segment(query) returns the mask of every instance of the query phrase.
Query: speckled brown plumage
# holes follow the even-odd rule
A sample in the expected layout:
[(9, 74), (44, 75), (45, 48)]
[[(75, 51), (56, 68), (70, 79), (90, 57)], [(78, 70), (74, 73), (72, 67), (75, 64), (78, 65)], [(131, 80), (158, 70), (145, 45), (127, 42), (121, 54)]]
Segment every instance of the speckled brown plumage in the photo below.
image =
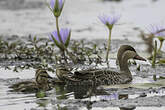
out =
[(10, 91), (20, 92), (31, 93), (41, 91), (39, 90), (46, 91), (51, 89), (49, 79), (52, 79), (52, 77), (50, 77), (46, 71), (47, 70), (41, 69), (37, 69), (36, 73), (35, 74), (35, 81), (27, 81), (19, 82), (10, 86), (11, 87), (8, 87), (13, 89)]
[[(141, 60), (145, 60), (145, 59), (139, 56), (136, 52), (134, 48), (128, 45), (124, 45), (122, 46), (121, 46), (118, 52), (117, 58), (119, 61), (120, 71), (118, 72), (112, 71), (107, 69), (107, 70), (98, 69), (78, 71), (74, 72), (74, 74), (67, 74), (70, 72), (65, 69), (61, 68), (57, 68), (57, 71), (60, 76), (60, 73), (62, 78), (67, 84), (68, 85), (106, 85), (119, 84), (123, 84), (128, 83), (132, 80), (132, 76), (130, 71), (128, 67), (127, 61), (132, 58), (135, 59)], [(59, 72), (62, 71), (62, 74)]]

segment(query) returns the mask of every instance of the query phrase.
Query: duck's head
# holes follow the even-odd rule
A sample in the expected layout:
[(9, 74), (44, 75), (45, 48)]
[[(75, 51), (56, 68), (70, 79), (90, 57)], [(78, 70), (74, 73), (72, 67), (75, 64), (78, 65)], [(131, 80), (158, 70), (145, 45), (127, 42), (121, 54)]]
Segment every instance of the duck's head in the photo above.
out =
[(136, 51), (132, 46), (128, 45), (121, 45), (118, 51), (117, 55), (117, 59), (120, 61), (124, 52), (126, 52), (128, 50), (136, 52)]
[(143, 57), (139, 56), (136, 51), (128, 50), (126, 50), (122, 55), (121, 59), (122, 57), (122, 61), (130, 59), (134, 59), (139, 60), (146, 61)]
[(57, 65), (56, 68), (56, 73), (57, 77), (61, 80), (63, 80), (63, 76), (68, 74), (69, 73), (70, 73), (69, 69), (64, 65)]
[(144, 58), (138, 55), (134, 48), (128, 45), (123, 45), (125, 46), (121, 46), (118, 52), (119, 53), (118, 58), (120, 69), (122, 71), (129, 71), (127, 61), (130, 59), (134, 59), (139, 60), (146, 61)]
[(50, 77), (49, 75), (45, 69), (37, 69), (36, 72), (35, 77), (37, 85), (38, 84), (45, 84), (49, 83), (50, 79), (52, 79), (51, 75)]
[[(119, 65), (122, 59), (123, 54), (127, 51), (130, 50), (128, 51), (132, 51), (132, 55), (138, 52), (136, 52), (136, 51), (132, 46), (128, 45), (121, 45), (118, 51), (117, 56), (117, 65), (119, 62)], [(139, 60), (143, 57), (139, 57), (139, 55), (138, 55), (134, 58), (133, 59), (138, 59)], [(131, 53), (129, 53), (130, 55), (131, 57)], [(127, 52), (127, 54), (128, 54), (128, 53)], [(137, 57), (138, 58), (136, 58), (136, 57)]]

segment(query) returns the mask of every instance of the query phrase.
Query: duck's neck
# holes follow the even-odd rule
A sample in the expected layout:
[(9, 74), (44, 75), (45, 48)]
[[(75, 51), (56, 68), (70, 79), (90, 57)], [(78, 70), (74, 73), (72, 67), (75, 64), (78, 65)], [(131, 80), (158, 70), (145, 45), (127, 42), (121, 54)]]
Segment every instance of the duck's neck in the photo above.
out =
[(120, 70), (121, 72), (126, 74), (131, 75), (131, 73), (128, 67), (128, 60), (130, 59), (129, 55), (125, 55), (123, 56), (122, 56), (121, 60), (119, 62)]

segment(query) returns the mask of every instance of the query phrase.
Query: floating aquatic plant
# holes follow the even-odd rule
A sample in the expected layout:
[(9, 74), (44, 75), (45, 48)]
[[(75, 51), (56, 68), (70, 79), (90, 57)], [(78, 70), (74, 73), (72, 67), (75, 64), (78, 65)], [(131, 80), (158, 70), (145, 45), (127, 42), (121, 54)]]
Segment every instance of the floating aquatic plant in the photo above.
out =
[(56, 24), (57, 34), (58, 38), (61, 43), (61, 46), (62, 44), (65, 49), (65, 46), (63, 44), (64, 44), (62, 40), (62, 38), (60, 34), (59, 24), (59, 20), (58, 19), (61, 14), (64, 4), (63, 0), (51, 0), (50, 3), (50, 8), (54, 15), (56, 19)]
[(150, 25), (150, 27), (148, 29), (149, 32), (152, 32), (150, 33), (157, 37), (165, 37), (165, 27), (157, 25)]
[(51, 34), (55, 34), (53, 35), (52, 36), (56, 35), (54, 36), (56, 37), (52, 37), (53, 40), (58, 47), (59, 47), (63, 54), (65, 60), (67, 63), (67, 60), (65, 54), (65, 50), (66, 52), (72, 60), (74, 62), (72, 63), (77, 63), (76, 58), (75, 60), (76, 56), (75, 58), (74, 55), (67, 50), (67, 46), (69, 45), (70, 38), (70, 34), (69, 37), (66, 37), (69, 39), (66, 39), (66, 43), (64, 42), (63, 42), (65, 38), (62, 36), (67, 36), (65, 35), (62, 34), (67, 34), (68, 31), (69, 31), (69, 33), (71, 32), (69, 30), (62, 30), (62, 28), (60, 31), (59, 24), (59, 18), (61, 14), (62, 10), (64, 6), (64, 0), (51, 0), (50, 3), (49, 5), (48, 3), (48, 6), (52, 12), (56, 20), (56, 31)]
[(63, 44), (63, 42), (60, 34), (59, 21), (58, 19), (61, 14), (64, 4), (64, 1), (62, 0), (51, 0), (49, 5), (48, 6), (52, 12), (55, 18), (56, 18), (56, 22), (57, 36), (59, 40), (61, 42), (61, 46), (62, 44), (64, 48), (65, 48)]
[[(45, 38), (41, 38), (29, 35), (29, 37), (25, 38), (18, 38), (18, 40), (16, 42), (15, 40), (8, 42), (5, 37), (5, 39), (4, 40), (2, 36), (0, 39), (0, 55), (1, 53), (0, 60), (3, 62), (14, 61), (14, 63), (4, 63), (4, 67), (7, 69), (10, 69), (10, 66), (14, 66), (14, 71), (18, 72), (19, 70), (33, 68), (43, 68), (49, 71), (50, 71), (54, 72), (55, 68), (55, 66), (53, 65), (64, 63), (64, 59), (62, 55), (60, 53), (58, 49), (54, 48), (55, 46), (55, 44), (51, 42), (50, 41), (49, 39)], [(74, 53), (74, 57), (79, 60), (77, 61), (82, 64), (89, 65), (94, 64), (95, 66), (99, 64), (99, 65), (102, 64), (102, 58), (99, 56), (101, 56), (103, 52), (103, 48), (98, 47), (99, 44), (97, 43), (91, 42), (84, 40), (73, 40), (69, 42), (70, 46), (66, 47), (73, 53)], [(66, 56), (68, 61), (68, 62), (72, 62), (72, 61), (71, 57)]]
[(67, 49), (68, 46), (70, 41), (71, 31), (71, 30), (67, 28), (63, 28), (60, 30), (60, 34), (62, 42), (61, 44), (61, 40), (60, 42), (59, 38), (58, 34), (56, 30), (51, 33), (50, 37), (52, 41), (54, 41), (55, 44), (62, 50), (64, 50), (63, 43)]
[(114, 16), (116, 15), (112, 16), (102, 15), (104, 16), (100, 16), (98, 17), (102, 23), (106, 25), (109, 29), (112, 29), (115, 23), (116, 24), (117, 23), (120, 17), (119, 15)]
[(107, 26), (109, 30), (109, 36), (107, 48), (106, 59), (107, 63), (108, 62), (108, 58), (111, 45), (111, 37), (112, 29), (114, 25), (115, 24), (116, 24), (120, 17), (121, 16), (110, 16), (105, 15), (97, 17), (99, 18), (101, 22)]

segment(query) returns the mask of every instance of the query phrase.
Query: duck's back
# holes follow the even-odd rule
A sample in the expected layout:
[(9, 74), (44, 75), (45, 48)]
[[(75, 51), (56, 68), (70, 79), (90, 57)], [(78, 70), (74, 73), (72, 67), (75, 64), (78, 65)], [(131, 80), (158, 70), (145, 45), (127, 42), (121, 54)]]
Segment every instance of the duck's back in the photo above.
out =
[(66, 77), (66, 81), (68, 84), (69, 85), (106, 85), (121, 84), (129, 83), (132, 79), (132, 77), (128, 77), (127, 75), (113, 71), (109, 70), (104, 70), (96, 69), (98, 70), (83, 71), (85, 70), (81, 71), (76, 71), (73, 76)]

